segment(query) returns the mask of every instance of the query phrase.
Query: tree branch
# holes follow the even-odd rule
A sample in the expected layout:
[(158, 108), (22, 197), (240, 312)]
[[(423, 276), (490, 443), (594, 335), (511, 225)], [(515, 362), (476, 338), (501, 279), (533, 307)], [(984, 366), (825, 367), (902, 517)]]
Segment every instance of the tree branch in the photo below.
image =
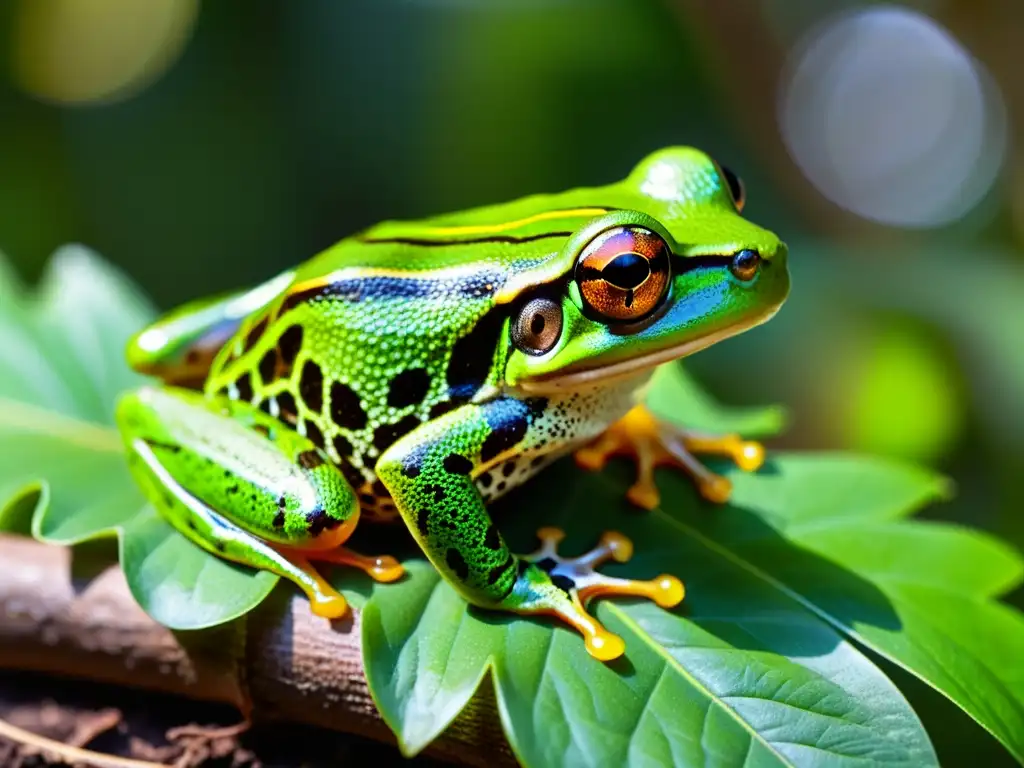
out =
[[(45, 545), (30, 539), (0, 534), (0, 668), (36, 672), (133, 687), (234, 706), (258, 720), (282, 720), (353, 733), (394, 744), (394, 736), (382, 721), (369, 694), (363, 672), (358, 611), (347, 621), (331, 624), (310, 614), (307, 602), (280, 589), (245, 618), (211, 630), (175, 633), (150, 619), (134, 601), (117, 564), (87, 575), (76, 573), (70, 549)], [(473, 766), (516, 766), (500, 725), (490, 683), (482, 687), (458, 719), (425, 752), (431, 756)]]

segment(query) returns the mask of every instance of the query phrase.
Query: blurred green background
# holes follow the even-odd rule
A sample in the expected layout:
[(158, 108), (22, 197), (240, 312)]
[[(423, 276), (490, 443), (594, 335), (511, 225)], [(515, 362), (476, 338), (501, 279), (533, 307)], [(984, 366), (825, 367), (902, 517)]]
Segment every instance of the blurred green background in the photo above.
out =
[[(29, 279), (37, 277), (57, 245), (81, 241), (121, 267), (164, 308), (209, 292), (255, 283), (380, 219), (414, 217), (622, 177), (643, 154), (667, 144), (699, 145), (744, 177), (750, 218), (779, 232), (790, 245), (794, 289), (790, 301), (772, 323), (691, 358), (690, 368), (717, 397), (736, 404), (785, 403), (792, 419), (784, 447), (867, 451), (926, 462), (955, 478), (959, 497), (924, 514), (979, 526), (1024, 547), (1024, 177), (1016, 115), (1024, 105), (1024, 4), (1010, 0), (936, 0), (899, 4), (801, 0), (249, 0), (244, 5), (180, 0), (8, 0), (0, 6), (4, 69), (0, 81), (0, 248)], [(969, 749), (974, 727), (939, 728), (921, 711), (941, 750)], [(950, 707), (921, 693), (936, 716), (963, 723)]]

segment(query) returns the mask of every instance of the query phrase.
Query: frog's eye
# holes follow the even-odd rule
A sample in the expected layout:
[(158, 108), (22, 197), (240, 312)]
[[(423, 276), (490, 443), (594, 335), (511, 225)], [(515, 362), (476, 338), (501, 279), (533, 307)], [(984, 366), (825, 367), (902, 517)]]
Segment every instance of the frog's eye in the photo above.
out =
[(515, 345), (527, 354), (538, 355), (546, 353), (557, 343), (562, 333), (563, 319), (561, 306), (551, 299), (542, 297), (533, 299), (524, 304), (512, 322), (512, 338)]
[(725, 166), (720, 166), (723, 177), (728, 187), (737, 212), (742, 212), (746, 199), (745, 187), (742, 181), (735, 173)]
[(670, 280), (670, 249), (664, 239), (649, 229), (634, 226), (612, 228), (600, 234), (585, 247), (577, 262), (575, 276), (583, 302), (590, 311), (605, 319), (625, 321), (637, 320), (647, 315), (657, 307), (666, 295)]
[(745, 249), (736, 253), (730, 266), (730, 270), (735, 277), (742, 282), (748, 282), (756, 276), (761, 263), (761, 257), (755, 250)]

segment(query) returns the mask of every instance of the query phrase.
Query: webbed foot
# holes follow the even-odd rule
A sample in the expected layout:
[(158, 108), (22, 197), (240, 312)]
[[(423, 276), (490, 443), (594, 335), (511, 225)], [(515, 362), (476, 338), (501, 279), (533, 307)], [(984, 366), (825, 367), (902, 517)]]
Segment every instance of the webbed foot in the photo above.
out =
[(565, 537), (563, 530), (548, 527), (537, 531), (542, 544), (537, 551), (519, 559), (531, 564), (523, 573), (512, 594), (507, 600), (509, 609), (522, 613), (541, 613), (557, 616), (583, 635), (587, 651), (598, 660), (610, 661), (622, 655), (626, 646), (621, 638), (603, 627), (584, 607), (594, 597), (618, 595), (649, 598), (661, 607), (670, 608), (682, 601), (685, 591), (682, 582), (674, 576), (662, 575), (650, 581), (615, 578), (598, 573), (594, 568), (610, 560), (622, 563), (627, 562), (633, 554), (632, 541), (617, 532), (605, 532), (596, 548), (578, 557), (566, 558), (557, 554), (557, 546)]
[(592, 443), (576, 451), (575, 459), (578, 466), (593, 471), (603, 468), (610, 458), (620, 455), (635, 457), (637, 464), (637, 479), (627, 492), (627, 498), (636, 505), (649, 510), (660, 504), (660, 494), (654, 481), (654, 470), (661, 466), (671, 466), (682, 470), (692, 477), (702, 497), (717, 503), (727, 502), (732, 492), (732, 484), (728, 479), (710, 471), (696, 458), (696, 454), (720, 455), (730, 457), (743, 471), (756, 471), (764, 463), (765, 453), (760, 443), (745, 440), (734, 434), (715, 436), (686, 430), (658, 421), (645, 406), (639, 405), (630, 410), (622, 419), (612, 425)]

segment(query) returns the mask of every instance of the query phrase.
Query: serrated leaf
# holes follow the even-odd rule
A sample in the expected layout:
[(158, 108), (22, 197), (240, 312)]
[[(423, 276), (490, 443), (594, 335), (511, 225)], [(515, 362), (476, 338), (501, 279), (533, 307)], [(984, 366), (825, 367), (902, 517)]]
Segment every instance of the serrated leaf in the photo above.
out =
[(53, 544), (75, 544), (97, 538), (119, 536), (122, 563), (131, 592), (146, 611), (170, 628), (189, 629), (223, 623), (250, 610), (262, 601), (278, 581), (278, 576), (233, 566), (202, 551), (155, 516), (129, 474), (120, 438), (110, 422), (118, 393), (144, 380), (128, 369), (122, 355), (127, 338), (152, 317), (152, 309), (124, 277), (82, 247), (68, 247), (57, 252), (43, 279), (42, 297), (23, 297), (16, 312), (0, 313), (0, 530), (23, 530), (27, 504), (34, 502), (30, 531), (37, 539)]
[(550, 469), (558, 477), (541, 503), (518, 494), (500, 506), (511, 518), (503, 528), (520, 551), (533, 548), (532, 531), (542, 525), (559, 525), (572, 531), (574, 516), (585, 503), (589, 522), (563, 544), (565, 553), (582, 551), (603, 528), (618, 528), (633, 539), (638, 551), (631, 563), (607, 571), (646, 579), (666, 571), (686, 577), (689, 596), (679, 612), (667, 612), (647, 603), (612, 600), (599, 602), (598, 616), (627, 640), (626, 658), (608, 666), (587, 657), (580, 637), (550, 620), (521, 618), (471, 609), (427, 565), (411, 568), (408, 582), (378, 588), (363, 614), (367, 676), (376, 700), (407, 754), (414, 754), (436, 736), (468, 702), (486, 670), (491, 667), (502, 715), (515, 752), (526, 766), (685, 765), (709, 762), (730, 765), (831, 765), (859, 759), (869, 764), (928, 765), (936, 762), (923, 728), (895, 687), (864, 655), (798, 602), (689, 533), (664, 512), (626, 516), (615, 503), (595, 503), (610, 497), (606, 480), (592, 476), (568, 481), (574, 470), (564, 465)]

